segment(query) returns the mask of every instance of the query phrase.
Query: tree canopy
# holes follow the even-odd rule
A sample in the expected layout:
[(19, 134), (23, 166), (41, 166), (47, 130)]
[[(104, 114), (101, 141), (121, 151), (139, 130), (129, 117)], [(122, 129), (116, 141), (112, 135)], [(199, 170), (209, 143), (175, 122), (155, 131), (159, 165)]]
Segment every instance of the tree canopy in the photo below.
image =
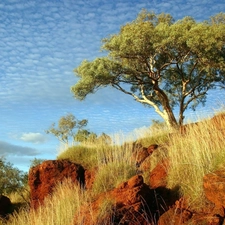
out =
[[(86, 119), (80, 120), (76, 119), (75, 115), (69, 114), (65, 115), (67, 116), (63, 116), (59, 119), (58, 123), (58, 127), (55, 127), (55, 123), (52, 124), (50, 128), (46, 131), (46, 133), (50, 133), (57, 137), (59, 141), (64, 142), (62, 143), (68, 144), (71, 137), (74, 140), (78, 131), (79, 132), (87, 125), (88, 121)], [(77, 131), (76, 133), (75, 131), (76, 129)]]
[(6, 162), (5, 158), (1, 157), (0, 158), (0, 194), (9, 194), (13, 192), (19, 192), (23, 189), (24, 189), (27, 184), (28, 174), (14, 167), (10, 162)]
[[(96, 92), (100, 88), (105, 87), (110, 85), (120, 91), (133, 97), (136, 101), (154, 108), (157, 113), (164, 119), (168, 126), (172, 127), (176, 127), (183, 124), (185, 110), (190, 107), (194, 110), (199, 103), (205, 104), (208, 91), (217, 87), (217, 84), (224, 83), (225, 55), (225, 14), (221, 13), (214, 16), (206, 21), (198, 22), (191, 17), (185, 17), (181, 20), (175, 21), (170, 14), (157, 14), (143, 10), (135, 20), (122, 26), (118, 34), (111, 35), (103, 40), (102, 50), (109, 53), (105, 56), (97, 58), (92, 61), (84, 60), (74, 71), (79, 80), (71, 89), (77, 99), (84, 100), (88, 94)], [(179, 109), (178, 118), (176, 118), (174, 111), (175, 106)]]

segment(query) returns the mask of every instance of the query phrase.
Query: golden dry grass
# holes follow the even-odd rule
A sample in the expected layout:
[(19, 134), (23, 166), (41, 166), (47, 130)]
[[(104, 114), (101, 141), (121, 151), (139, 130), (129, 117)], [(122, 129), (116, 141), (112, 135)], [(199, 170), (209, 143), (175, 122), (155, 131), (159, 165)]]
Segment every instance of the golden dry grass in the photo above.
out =
[[(88, 207), (90, 203), (100, 192), (110, 190), (122, 182), (128, 179), (135, 174), (136, 170), (134, 163), (131, 159), (132, 151), (132, 146), (131, 142), (124, 147), (120, 145), (123, 141), (120, 135), (113, 146), (94, 145), (80, 146), (72, 147), (60, 154), (58, 158), (68, 158), (77, 163), (84, 164), (89, 168), (96, 166), (100, 168), (98, 173), (92, 190), (85, 191), (73, 185), (69, 182), (59, 185), (53, 195), (47, 198), (44, 205), (35, 211), (25, 208), (11, 216), (7, 223), (0, 222), (0, 224), (13, 225), (70, 225), (74, 218), (74, 215), (78, 215), (76, 219), (79, 223), (79, 213), (83, 206)], [(162, 148), (154, 152), (149, 162), (152, 169), (162, 158), (169, 157), (170, 161), (170, 168), (168, 172), (168, 187), (172, 188), (176, 186), (180, 186), (181, 195), (189, 196), (190, 204), (197, 204), (201, 207), (204, 203), (203, 180), (204, 175), (221, 167), (225, 167), (225, 147), (223, 142), (225, 133), (223, 129), (225, 126), (225, 120), (222, 115), (215, 120), (205, 120), (197, 125), (189, 126), (185, 134), (176, 133), (170, 136), (164, 129), (162, 133), (158, 132), (142, 134), (140, 141), (145, 146), (156, 143), (162, 145)], [(106, 207), (102, 207), (103, 211), (101, 212), (104, 216), (104, 208), (108, 209), (108, 203)], [(163, 145), (164, 141), (167, 144)]]
[(172, 188), (178, 185), (181, 191), (181, 194), (189, 197), (191, 203), (196, 204), (204, 204), (203, 180), (203, 176), (208, 173), (214, 171), (220, 167), (225, 166), (225, 147), (223, 142), (225, 133), (223, 129), (225, 126), (225, 122), (224, 117), (218, 117), (216, 122), (213, 120), (205, 120), (197, 124), (193, 124), (187, 128), (185, 133), (183, 134), (178, 133), (172, 136), (170, 140), (170, 144), (168, 152), (170, 162), (170, 166), (168, 180), (168, 186)]

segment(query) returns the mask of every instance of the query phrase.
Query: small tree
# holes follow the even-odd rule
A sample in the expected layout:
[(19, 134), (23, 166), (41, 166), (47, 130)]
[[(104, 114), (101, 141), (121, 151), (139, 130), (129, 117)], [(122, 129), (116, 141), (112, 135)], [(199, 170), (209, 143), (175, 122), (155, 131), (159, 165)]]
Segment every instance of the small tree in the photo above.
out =
[(0, 194), (9, 194), (13, 192), (20, 192), (27, 184), (27, 180), (28, 178), (27, 173), (24, 172), (12, 166), (14, 165), (10, 164), (12, 163), (6, 162), (5, 158), (1, 157), (0, 158)]
[[(199, 103), (204, 104), (209, 90), (215, 88), (218, 83), (225, 82), (224, 76), (225, 62), (225, 14), (221, 13), (211, 18), (207, 21), (197, 22), (191, 17), (186, 17), (175, 22), (171, 15), (162, 13), (157, 15), (143, 10), (135, 20), (122, 26), (119, 33), (104, 39), (102, 49), (108, 52), (107, 56), (95, 59), (92, 62), (85, 60), (75, 70), (76, 74), (80, 79), (71, 89), (77, 99), (83, 100), (88, 94), (93, 93), (102, 87), (111, 86), (120, 91), (133, 97), (136, 101), (154, 108), (156, 112), (161, 116), (169, 127), (176, 127), (183, 124), (185, 110), (190, 107), (194, 110)], [(174, 113), (174, 107), (178, 107), (178, 119)]]
[(87, 130), (83, 129), (79, 130), (78, 131), (74, 137), (74, 140), (78, 142), (83, 142), (87, 141), (90, 134), (91, 133)]
[(61, 117), (58, 122), (58, 128), (55, 128), (55, 123), (52, 124), (50, 128), (46, 131), (46, 133), (50, 133), (57, 137), (59, 141), (60, 141), (68, 145), (69, 144), (69, 140), (71, 137), (73, 141), (76, 134), (75, 129), (79, 131), (84, 127), (87, 125), (88, 121), (85, 119), (81, 120), (77, 120), (74, 115), (70, 114), (67, 115), (62, 117)]

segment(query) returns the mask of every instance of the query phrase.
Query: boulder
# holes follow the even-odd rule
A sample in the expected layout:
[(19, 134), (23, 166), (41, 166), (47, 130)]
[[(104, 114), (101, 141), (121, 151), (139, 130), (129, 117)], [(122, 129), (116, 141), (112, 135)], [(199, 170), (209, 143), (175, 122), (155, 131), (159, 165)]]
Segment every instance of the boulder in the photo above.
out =
[(216, 205), (216, 206), (225, 208), (225, 170), (223, 169), (219, 170), (218, 170), (212, 173), (206, 174), (203, 178), (203, 182), (204, 192), (207, 199)]
[(46, 196), (47, 196), (52, 193), (54, 188), (57, 183), (62, 182), (66, 179), (71, 179), (71, 181), (75, 183), (74, 184), (83, 186), (84, 184), (84, 168), (80, 165), (74, 163), (67, 160), (49, 160), (45, 161), (41, 164), (35, 167), (32, 167), (29, 172), (28, 179), (28, 183), (30, 188), (31, 202), (31, 206), (35, 209), (37, 208), (39, 204), (42, 204)]
[(156, 205), (154, 191), (149, 189), (149, 188), (143, 181), (143, 176), (137, 175), (127, 181), (122, 183), (116, 188), (112, 190), (105, 193), (100, 194), (95, 201), (92, 202), (88, 207), (84, 206), (78, 213), (74, 218), (74, 225), (82, 224), (85, 225), (108, 224), (113, 224), (140, 225), (138, 224), (149, 225), (154, 224), (153, 222), (154, 214), (157, 213), (152, 210), (156, 208)]
[(155, 168), (151, 171), (150, 175), (150, 179), (149, 184), (150, 182), (150, 188), (153, 189), (160, 187), (166, 187), (167, 183), (167, 177), (169, 165), (169, 161), (168, 159), (164, 159), (163, 161), (157, 164)]

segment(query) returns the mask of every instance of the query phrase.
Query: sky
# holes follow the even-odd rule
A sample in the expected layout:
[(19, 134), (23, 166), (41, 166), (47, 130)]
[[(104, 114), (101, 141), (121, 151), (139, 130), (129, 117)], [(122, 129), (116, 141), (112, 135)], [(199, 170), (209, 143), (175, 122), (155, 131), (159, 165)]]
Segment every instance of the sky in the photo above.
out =
[[(137, 15), (143, 8), (156, 13), (166, 12), (170, 14), (177, 20), (187, 16), (191, 16), (198, 21), (202, 21), (220, 12), (225, 12), (225, 2), (221, 0), (175, 0), (171, 1), (159, 0), (27, 0), (0, 0), (0, 156), (4, 157), (16, 167), (27, 172), (31, 162), (34, 158), (43, 159), (56, 159), (61, 148), (58, 140), (45, 132), (53, 122), (57, 122), (59, 118), (69, 113), (75, 115), (77, 119), (88, 119), (87, 129), (98, 134), (104, 133), (111, 134), (120, 132), (127, 133), (150, 126), (152, 119), (160, 119), (153, 110), (136, 102), (130, 97), (111, 88), (102, 89), (94, 94), (89, 96), (83, 101), (75, 100), (69, 88), (77, 82), (73, 70), (85, 59), (92, 60), (101, 55), (100, 48), (102, 44), (101, 40), (111, 34), (118, 33), (121, 26), (135, 19)], [(220, 90), (209, 94), (206, 107), (198, 107), (196, 112), (187, 112), (186, 117), (192, 120), (195, 116), (210, 115), (224, 104), (224, 91)]]

